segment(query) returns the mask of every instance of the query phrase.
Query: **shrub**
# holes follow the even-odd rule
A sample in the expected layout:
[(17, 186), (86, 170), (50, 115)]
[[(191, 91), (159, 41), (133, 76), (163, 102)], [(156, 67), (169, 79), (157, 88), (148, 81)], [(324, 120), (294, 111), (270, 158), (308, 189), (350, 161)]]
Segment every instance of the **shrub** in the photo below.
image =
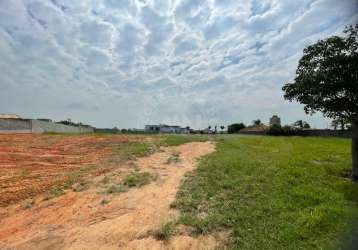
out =
[(241, 123), (235, 123), (237, 124), (232, 124), (228, 126), (228, 132), (229, 134), (233, 133), (237, 133), (238, 132), (242, 129), (246, 127), (245, 124)]
[(297, 129), (291, 126), (287, 125), (283, 126), (282, 129), (283, 135), (288, 135), (286, 136), (292, 135), (296, 135), (298, 131)]
[(274, 125), (270, 127), (270, 128), (267, 132), (268, 135), (279, 135), (290, 136), (299, 135), (301, 130), (291, 126), (287, 125), (286, 125), (282, 127), (279, 125)]
[(140, 187), (145, 185), (149, 183), (153, 178), (151, 174), (147, 172), (132, 172), (126, 176), (122, 181), (122, 184), (127, 187)]
[(176, 231), (175, 226), (176, 226), (174, 222), (167, 222), (169, 223), (162, 224), (159, 229), (158, 229), (153, 232), (153, 236), (158, 240), (168, 240), (171, 236), (175, 234)]
[(272, 135), (283, 135), (283, 130), (281, 126), (282, 125), (274, 124), (275, 125), (271, 126), (267, 132), (267, 134)]
[(180, 154), (176, 152), (173, 152), (175, 153), (171, 153), (173, 154), (167, 159), (166, 164), (175, 164), (180, 162), (181, 161), (180, 156)]

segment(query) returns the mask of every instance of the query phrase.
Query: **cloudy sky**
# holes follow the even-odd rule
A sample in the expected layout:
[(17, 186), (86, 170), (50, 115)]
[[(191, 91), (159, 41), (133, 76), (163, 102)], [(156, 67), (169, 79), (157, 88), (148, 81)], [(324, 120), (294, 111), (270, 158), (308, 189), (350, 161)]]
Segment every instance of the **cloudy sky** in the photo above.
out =
[(316, 127), (326, 127), (328, 121), (318, 115), (306, 116), (301, 105), (283, 100), (282, 85), (293, 78), (303, 48), (321, 38), (340, 33), (346, 25), (355, 23), (358, 19), (358, 0), (136, 0), (0, 0), (0, 113), (13, 113), (28, 117), (52, 118), (56, 120), (69, 118), (101, 127), (140, 128), (149, 123), (161, 123), (189, 125), (196, 128), (242, 121), (248, 124), (257, 117), (266, 123), (272, 114), (280, 115), (284, 123), (291, 123), (299, 119), (307, 120)]

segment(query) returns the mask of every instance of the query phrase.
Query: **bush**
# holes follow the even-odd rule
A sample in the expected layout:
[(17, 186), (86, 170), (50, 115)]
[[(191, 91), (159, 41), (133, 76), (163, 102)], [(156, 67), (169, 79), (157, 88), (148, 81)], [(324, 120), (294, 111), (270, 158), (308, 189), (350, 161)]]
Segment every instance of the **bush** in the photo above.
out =
[(240, 131), (240, 130), (245, 128), (246, 127), (245, 124), (241, 123), (235, 123), (237, 124), (232, 124), (228, 126), (228, 132), (229, 134), (234, 133), (236, 133)]
[(301, 130), (291, 126), (287, 125), (286, 125), (282, 127), (279, 125), (274, 125), (270, 127), (270, 128), (267, 132), (268, 135), (279, 135), (290, 136), (299, 135), (299, 133)]
[(153, 178), (151, 174), (147, 172), (132, 172), (126, 176), (122, 181), (122, 184), (127, 187), (140, 187), (150, 183), (150, 182), (152, 179)]
[(159, 229), (158, 229), (153, 232), (153, 236), (158, 240), (168, 240), (171, 236), (175, 234), (176, 230), (175, 231), (175, 226), (176, 226), (174, 222), (167, 222), (169, 223), (162, 224)]
[(275, 124), (274, 125), (270, 127), (270, 128), (267, 132), (267, 134), (272, 135), (282, 135), (284, 134), (281, 125)]
[[(105, 189), (99, 193), (104, 193), (111, 194), (124, 192), (128, 190), (130, 188), (136, 187), (138, 188), (148, 184), (157, 177), (147, 172), (141, 172), (135, 171), (128, 174), (118, 183), (114, 183), (110, 185), (105, 185)], [(107, 184), (110, 180), (107, 178), (102, 180), (102, 184)]]
[(291, 126), (287, 125), (283, 126), (282, 129), (283, 135), (297, 135), (298, 130), (295, 128)]

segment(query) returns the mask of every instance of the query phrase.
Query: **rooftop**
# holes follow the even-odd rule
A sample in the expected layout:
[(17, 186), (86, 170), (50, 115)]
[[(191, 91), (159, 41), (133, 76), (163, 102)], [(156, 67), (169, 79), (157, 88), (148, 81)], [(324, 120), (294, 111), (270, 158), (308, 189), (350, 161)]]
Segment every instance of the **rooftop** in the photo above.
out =
[(0, 118), (5, 119), (20, 119), (22, 118), (18, 115), (14, 114), (0, 114)]
[(258, 125), (252, 125), (245, 128), (239, 131), (245, 132), (264, 131), (265, 131), (269, 129), (270, 128), (266, 125), (262, 124)]

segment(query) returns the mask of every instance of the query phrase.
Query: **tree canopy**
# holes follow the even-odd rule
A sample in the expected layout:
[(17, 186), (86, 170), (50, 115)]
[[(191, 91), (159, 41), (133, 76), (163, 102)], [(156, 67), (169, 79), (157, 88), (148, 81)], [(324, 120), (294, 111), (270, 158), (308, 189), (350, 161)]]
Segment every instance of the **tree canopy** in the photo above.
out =
[(304, 129), (309, 129), (310, 127), (309, 123), (306, 122), (301, 120), (296, 121), (293, 125), (295, 127), (301, 129), (306, 128)]
[(234, 123), (236, 124), (232, 124), (228, 126), (228, 131), (229, 135), (231, 133), (236, 133), (240, 131), (240, 130), (245, 128), (246, 127), (244, 123)]
[(312, 114), (318, 111), (322, 112), (327, 117), (334, 118), (341, 117), (352, 119), (358, 115), (358, 44), (357, 39), (358, 25), (347, 27), (344, 31), (345, 37), (334, 36), (324, 40), (321, 40), (314, 44), (304, 49), (302, 57), (299, 62), (294, 82), (285, 84), (283, 88), (284, 93), (284, 98), (291, 101), (296, 100), (305, 105), (304, 109), (306, 113)]
[(257, 120), (253, 120), (253, 125), (260, 125), (261, 124), (261, 120), (259, 119), (255, 119)]
[(352, 124), (352, 180), (358, 180), (358, 38), (358, 25), (347, 27), (344, 31), (345, 37), (334, 36), (316, 43), (304, 49), (302, 58), (299, 61), (295, 79), (292, 83), (285, 84), (283, 88), (284, 93), (284, 98), (291, 101), (295, 100), (305, 105), (304, 109), (306, 113), (312, 114), (318, 111), (322, 112), (324, 116), (335, 119), (345, 120)]

